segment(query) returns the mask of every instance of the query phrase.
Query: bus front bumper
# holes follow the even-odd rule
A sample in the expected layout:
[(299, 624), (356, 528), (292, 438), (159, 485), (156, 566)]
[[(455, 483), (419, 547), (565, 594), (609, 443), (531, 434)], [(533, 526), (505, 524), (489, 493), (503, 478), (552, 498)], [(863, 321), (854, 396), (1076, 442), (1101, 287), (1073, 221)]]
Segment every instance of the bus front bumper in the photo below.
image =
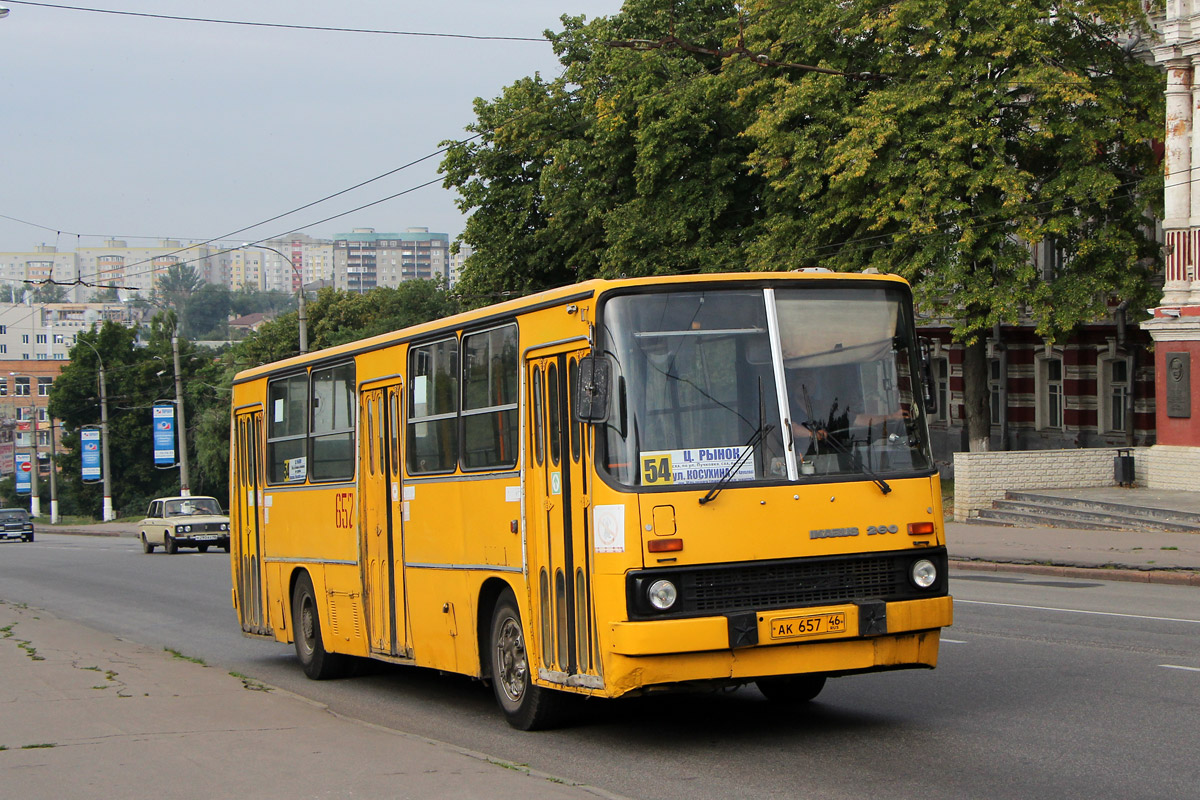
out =
[(612, 623), (610, 631), (613, 652), (626, 656), (647, 656), (771, 646), (783, 646), (852, 639), (864, 639), (910, 632), (935, 630), (952, 624), (952, 597), (948, 596), (886, 603), (874, 601), (842, 605), (684, 619)]

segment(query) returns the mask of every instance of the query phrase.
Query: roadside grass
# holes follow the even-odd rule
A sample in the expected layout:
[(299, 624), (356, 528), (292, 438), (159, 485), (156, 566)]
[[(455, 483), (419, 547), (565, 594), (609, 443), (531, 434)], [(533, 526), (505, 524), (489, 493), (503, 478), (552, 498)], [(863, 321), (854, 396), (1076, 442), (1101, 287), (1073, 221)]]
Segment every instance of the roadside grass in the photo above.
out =
[(204, 660), (199, 658), (187, 656), (176, 650), (165, 646), (164, 651), (170, 654), (175, 658), (204, 666), (208, 666)]

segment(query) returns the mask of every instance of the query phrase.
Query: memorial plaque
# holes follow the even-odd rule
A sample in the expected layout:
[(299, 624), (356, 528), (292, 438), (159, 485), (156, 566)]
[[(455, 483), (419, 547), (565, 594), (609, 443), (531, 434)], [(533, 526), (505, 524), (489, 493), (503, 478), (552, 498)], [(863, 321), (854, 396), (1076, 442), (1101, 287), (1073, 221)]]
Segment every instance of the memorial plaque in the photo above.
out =
[(1175, 418), (1191, 418), (1190, 381), (1190, 354), (1186, 352), (1168, 352), (1164, 354), (1166, 359), (1166, 390), (1167, 416)]

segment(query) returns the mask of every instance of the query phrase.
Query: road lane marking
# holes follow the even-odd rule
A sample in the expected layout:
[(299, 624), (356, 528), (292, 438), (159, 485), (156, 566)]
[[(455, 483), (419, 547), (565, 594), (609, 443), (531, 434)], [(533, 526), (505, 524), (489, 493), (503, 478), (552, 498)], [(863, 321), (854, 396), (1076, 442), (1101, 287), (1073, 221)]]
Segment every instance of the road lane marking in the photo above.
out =
[(959, 644), (966, 644), (967, 642), (963, 640), (959, 640), (946, 638), (942, 637), (944, 638), (940, 638), (940, 642), (944, 643)]
[(1146, 620), (1176, 622), (1194, 624), (1200, 624), (1200, 620), (1194, 619), (1175, 618), (1108, 612), (1095, 611), (1076, 609), (992, 602), (965, 600), (955, 597), (954, 604), (968, 604), (1059, 612)]
[(1197, 672), (1200, 672), (1200, 668), (1196, 667), (1185, 666), (1177, 665), (1163, 664), (1158, 666), (1162, 668), (1181, 670)]

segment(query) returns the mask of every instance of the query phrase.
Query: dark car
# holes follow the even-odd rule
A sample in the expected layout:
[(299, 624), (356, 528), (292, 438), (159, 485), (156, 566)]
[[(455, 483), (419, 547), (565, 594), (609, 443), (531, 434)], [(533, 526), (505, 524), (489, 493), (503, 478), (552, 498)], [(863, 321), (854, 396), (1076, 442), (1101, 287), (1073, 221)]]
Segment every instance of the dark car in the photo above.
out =
[(34, 530), (32, 520), (28, 511), (20, 508), (2, 508), (0, 512), (0, 539), (6, 540), (17, 539), (30, 542), (34, 541)]

